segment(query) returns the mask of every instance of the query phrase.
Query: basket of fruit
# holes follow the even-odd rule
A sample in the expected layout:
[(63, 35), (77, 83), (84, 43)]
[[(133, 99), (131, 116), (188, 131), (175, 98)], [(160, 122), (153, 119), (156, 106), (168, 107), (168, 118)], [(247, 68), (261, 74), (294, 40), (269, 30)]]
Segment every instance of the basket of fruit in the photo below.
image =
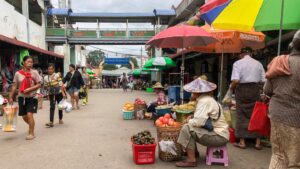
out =
[(173, 161), (180, 160), (182, 156), (182, 147), (181, 145), (177, 143), (177, 139), (178, 139), (181, 128), (181, 124), (177, 122), (173, 121), (175, 120), (170, 117), (170, 114), (166, 114), (158, 119), (157, 119), (155, 123), (157, 127), (157, 138), (159, 143), (162, 141), (171, 141), (174, 143), (175, 147), (175, 153), (167, 152), (162, 151), (161, 147), (159, 145), (159, 158), (163, 161)]
[(123, 119), (126, 120), (132, 120), (134, 117), (134, 105), (131, 103), (126, 103), (123, 107)]
[(147, 109), (147, 106), (145, 101), (139, 98), (138, 97), (135, 101), (134, 106), (134, 110), (137, 110), (135, 111), (139, 110), (143, 110)]
[(196, 108), (195, 105), (196, 107), (196, 102), (192, 102), (194, 101), (187, 103), (188, 104), (178, 105), (174, 106), (173, 109), (176, 113), (176, 120), (181, 123), (185, 123), (186, 120), (188, 116), (192, 115), (194, 112)]
[(160, 117), (165, 115), (166, 114), (172, 113), (171, 112), (172, 107), (168, 105), (160, 105), (162, 106), (158, 106), (154, 109), (156, 109), (157, 116)]
[(155, 163), (155, 154), (156, 146), (155, 139), (154, 139), (149, 131), (143, 131), (131, 137), (132, 144), (133, 158), (134, 162), (139, 165), (142, 164), (151, 164)]

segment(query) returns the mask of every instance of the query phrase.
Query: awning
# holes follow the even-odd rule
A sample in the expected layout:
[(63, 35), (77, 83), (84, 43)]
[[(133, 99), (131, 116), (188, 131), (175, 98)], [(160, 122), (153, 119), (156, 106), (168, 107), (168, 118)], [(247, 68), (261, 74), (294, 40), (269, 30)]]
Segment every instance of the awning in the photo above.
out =
[(31, 50), (35, 51), (35, 52), (43, 54), (41, 55), (46, 55), (59, 58), (64, 58), (64, 56), (41, 48), (34, 46), (24, 42), (20, 41), (16, 39), (10, 38), (3, 35), (0, 35), (0, 43), (3, 42), (16, 46), (17, 46)]

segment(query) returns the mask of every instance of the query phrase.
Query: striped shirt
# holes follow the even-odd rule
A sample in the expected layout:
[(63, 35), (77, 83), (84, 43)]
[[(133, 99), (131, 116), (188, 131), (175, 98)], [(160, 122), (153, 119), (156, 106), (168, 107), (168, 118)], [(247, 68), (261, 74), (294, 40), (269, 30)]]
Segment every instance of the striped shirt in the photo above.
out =
[(264, 87), (264, 93), (269, 96), (271, 96), (269, 108), (270, 117), (273, 121), (282, 123), (289, 126), (294, 127), (300, 128), (300, 52), (289, 55), (289, 63), (292, 75), (288, 76), (282, 76), (276, 77), (267, 81)]

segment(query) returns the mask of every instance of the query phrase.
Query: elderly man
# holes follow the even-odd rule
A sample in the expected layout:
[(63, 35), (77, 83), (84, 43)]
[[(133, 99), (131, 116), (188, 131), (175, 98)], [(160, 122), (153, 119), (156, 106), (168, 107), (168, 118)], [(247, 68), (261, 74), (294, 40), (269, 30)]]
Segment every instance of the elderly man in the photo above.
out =
[(260, 99), (260, 90), (262, 85), (260, 83), (265, 81), (265, 72), (263, 67), (261, 63), (251, 57), (252, 49), (248, 47), (246, 47), (241, 50), (240, 59), (234, 63), (233, 68), (231, 80), (232, 80), (231, 88), (234, 92), (235, 89), (236, 103), (237, 112), (236, 125), (236, 137), (240, 139), (240, 142), (235, 144), (236, 147), (244, 149), (246, 148), (246, 144), (245, 140), (246, 138), (251, 139), (256, 138), (256, 144), (254, 148), (260, 151), (262, 148), (260, 144), (260, 140), (256, 134), (248, 132), (248, 127), (252, 112), (256, 102)]
[(290, 46), (292, 50), (288, 56), (281, 56), (275, 57), (268, 67), (268, 70), (266, 74), (267, 81), (264, 87), (264, 93), (270, 97), (269, 111), (271, 122), (271, 133), (272, 153), (272, 157), (269, 169), (300, 169), (300, 103), (300, 87), (299, 89), (300, 81), (300, 29), (296, 33)]

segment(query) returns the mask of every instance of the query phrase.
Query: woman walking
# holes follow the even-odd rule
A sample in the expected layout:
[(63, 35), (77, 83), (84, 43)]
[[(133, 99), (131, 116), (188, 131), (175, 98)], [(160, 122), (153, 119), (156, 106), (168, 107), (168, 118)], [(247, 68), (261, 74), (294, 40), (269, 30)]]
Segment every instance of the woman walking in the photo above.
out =
[[(44, 85), (47, 90), (49, 95), (48, 95), (50, 103), (50, 122), (45, 125), (49, 128), (54, 127), (54, 117), (56, 102), (58, 103), (64, 98), (66, 98), (66, 94), (64, 91), (62, 83), (62, 80), (59, 73), (55, 73), (55, 68), (54, 64), (49, 64), (48, 69), (48, 76), (47, 74), (44, 78)], [(59, 124), (63, 124), (63, 110), (59, 110)]]
[(126, 73), (123, 73), (123, 75), (121, 79), (122, 87), (124, 92), (127, 92), (128, 84), (128, 76), (127, 78)]
[(14, 100), (13, 99), (16, 93), (17, 93), (17, 89), (19, 90), (18, 95), (19, 112), (19, 116), (22, 116), (23, 120), (29, 125), (29, 129), (28, 134), (26, 137), (26, 140), (31, 140), (35, 138), (34, 127), (35, 129), (35, 122), (33, 114), (37, 113), (38, 103), (37, 97), (36, 95), (37, 91), (41, 86), (41, 79), (37, 71), (32, 69), (33, 64), (33, 60), (31, 56), (27, 56), (23, 58), (23, 68), (15, 73), (12, 90), (10, 94), (10, 98), (9, 100), (10, 104), (12, 104)]
[(64, 83), (68, 93), (71, 97), (71, 99), (72, 107), (78, 110), (79, 108), (79, 94), (80, 88), (85, 86), (84, 82), (81, 75), (79, 71), (75, 69), (75, 65), (74, 64), (70, 64), (69, 67), (69, 71), (63, 79), (63, 83)]
[(82, 77), (85, 84), (85, 88), (83, 88), (83, 89), (86, 94), (86, 95), (83, 99), (83, 104), (82, 104), (83, 106), (87, 105), (88, 101), (88, 96), (90, 84), (91, 83), (90, 80), (89, 74), (87, 74), (86, 69), (86, 67), (82, 67)]

